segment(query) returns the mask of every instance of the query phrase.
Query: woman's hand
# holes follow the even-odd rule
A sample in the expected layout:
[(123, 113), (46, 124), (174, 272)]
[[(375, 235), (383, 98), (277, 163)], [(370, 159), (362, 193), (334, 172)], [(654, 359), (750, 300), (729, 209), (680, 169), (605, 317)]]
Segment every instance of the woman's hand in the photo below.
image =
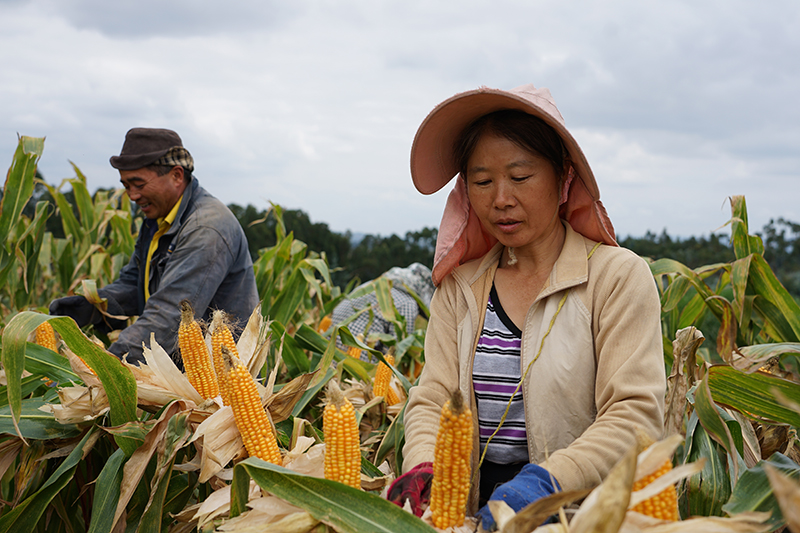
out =
[(424, 462), (419, 464), (395, 480), (390, 487), (387, 496), (387, 500), (403, 507), (407, 499), (411, 506), (413, 512), (417, 517), (421, 517), (430, 500), (431, 481), (433, 476), (432, 462)]
[[(504, 500), (516, 513), (533, 502), (550, 495), (561, 489), (558, 484), (546, 469), (534, 464), (527, 464), (522, 469), (513, 479), (497, 487), (488, 500)], [(480, 509), (476, 515), (481, 521), (482, 527), (489, 532), (495, 528), (495, 521), (487, 504)]]

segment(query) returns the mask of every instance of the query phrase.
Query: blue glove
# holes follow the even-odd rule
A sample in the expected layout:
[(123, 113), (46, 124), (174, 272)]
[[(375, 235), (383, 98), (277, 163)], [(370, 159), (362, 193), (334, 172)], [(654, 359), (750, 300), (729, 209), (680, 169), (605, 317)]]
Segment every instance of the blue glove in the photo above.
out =
[[(516, 513), (528, 505), (540, 499), (559, 491), (560, 487), (555, 479), (551, 477), (548, 471), (536, 464), (526, 464), (516, 476), (509, 481), (497, 487), (488, 500), (504, 500)], [(480, 520), (484, 529), (491, 532), (495, 527), (495, 522), (487, 504), (480, 509), (476, 515)]]

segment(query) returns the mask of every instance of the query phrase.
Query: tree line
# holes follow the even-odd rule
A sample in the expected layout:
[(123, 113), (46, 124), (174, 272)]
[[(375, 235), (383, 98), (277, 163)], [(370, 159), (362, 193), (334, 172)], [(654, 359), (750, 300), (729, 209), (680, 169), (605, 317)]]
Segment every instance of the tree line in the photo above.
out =
[[(301, 210), (289, 209), (283, 211), (283, 219), (287, 232), (293, 232), (296, 239), (306, 243), (310, 250), (325, 255), (331, 268), (334, 283), (343, 288), (349, 284), (371, 280), (395, 266), (407, 266), (414, 262), (432, 266), (437, 234), (437, 228), (426, 227), (419, 230), (406, 232), (404, 236), (392, 235), (386, 236), (367, 234), (356, 237), (349, 231), (342, 233), (334, 232), (323, 222), (312, 222), (308, 214)], [(726, 234), (711, 234), (706, 236), (682, 238), (669, 236), (664, 229), (659, 235), (647, 230), (644, 236), (627, 236), (619, 239), (619, 244), (643, 257), (674, 259), (691, 268), (717, 263), (727, 263), (735, 258)], [(796, 298), (800, 298), (800, 224), (781, 218), (770, 220), (758, 234), (762, 238), (765, 248), (764, 256), (783, 284)], [(235, 204), (227, 205), (241, 224), (248, 239), (251, 256), (256, 259), (262, 249), (275, 245), (276, 239), (274, 209), (260, 209), (250, 204), (245, 207)], [(48, 190), (41, 182), (37, 182), (34, 193), (24, 213), (31, 217), (37, 201), (48, 201), (56, 208)], [(64, 237), (58, 210), (48, 220), (46, 229), (58, 237)], [(68, 191), (64, 194), (74, 207), (72, 192)]]

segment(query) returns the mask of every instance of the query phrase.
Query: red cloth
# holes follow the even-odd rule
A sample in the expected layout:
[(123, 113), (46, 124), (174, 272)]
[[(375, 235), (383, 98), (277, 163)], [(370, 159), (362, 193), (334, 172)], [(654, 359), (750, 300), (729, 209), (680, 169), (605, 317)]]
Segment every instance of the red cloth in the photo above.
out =
[(407, 499), (411, 506), (413, 512), (417, 517), (421, 517), (424, 511), (428, 507), (430, 499), (431, 483), (433, 475), (432, 462), (423, 462), (413, 468), (395, 480), (390, 487), (387, 496), (387, 500), (403, 507)]

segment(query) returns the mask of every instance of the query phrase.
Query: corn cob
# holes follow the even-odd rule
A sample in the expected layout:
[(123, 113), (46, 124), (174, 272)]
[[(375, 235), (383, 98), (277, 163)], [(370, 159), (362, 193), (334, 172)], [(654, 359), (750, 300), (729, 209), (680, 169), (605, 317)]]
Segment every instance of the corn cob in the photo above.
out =
[(319, 325), (318, 324), (317, 332), (322, 333), (326, 332), (331, 325), (332, 323), (331, 317), (330, 315), (326, 315), (326, 316), (322, 318)]
[(248, 454), (274, 464), (282, 465), (282, 458), (270, 420), (262, 404), (254, 379), (248, 371), (229, 350), (223, 343), (220, 350), (222, 357), (230, 393), (230, 403), (237, 426)]
[(456, 526), (462, 526), (465, 518), (467, 499), (470, 488), (470, 461), (472, 449), (473, 429), (471, 410), (465, 406), (460, 391), (456, 390), (442, 408), (434, 455), (430, 505), (433, 524), (440, 529)]
[[(350, 346), (347, 352), (347, 355), (359, 359), (362, 351), (359, 347), (355, 346)], [(360, 334), (356, 336), (357, 341), (364, 342), (364, 334)]]
[[(49, 322), (42, 322), (35, 330), (35, 343), (40, 346), (47, 348), (54, 351), (57, 351), (57, 344), (54, 330)], [(47, 378), (42, 378), (46, 385), (51, 386), (54, 382)]]
[(390, 388), (389, 386), (392, 375), (392, 371), (389, 365), (394, 365), (394, 357), (390, 354), (386, 354), (384, 358), (387, 364), (380, 362), (377, 367), (375, 377), (373, 389), (374, 396), (382, 396), (386, 399), (387, 392)]
[(35, 343), (41, 346), (49, 349), (53, 351), (57, 351), (57, 346), (55, 332), (52, 326), (49, 322), (43, 322), (35, 329)]
[(216, 377), (211, 369), (211, 362), (206, 344), (200, 326), (194, 318), (194, 312), (188, 300), (183, 300), (180, 305), (181, 309), (181, 321), (178, 333), (179, 346), (187, 377), (192, 385), (196, 389), (203, 399), (215, 398), (219, 393)]
[(230, 329), (225, 322), (225, 316), (224, 312), (220, 310), (216, 310), (213, 314), (212, 323), (212, 353), (217, 380), (224, 405), (230, 405), (230, 392), (227, 380), (227, 374), (225, 371), (225, 366), (220, 347), (225, 346), (232, 355), (238, 358), (238, 350)]
[(354, 407), (344, 395), (335, 381), (331, 381), (328, 390), (328, 402), (323, 413), (323, 429), (325, 441), (324, 474), (326, 479), (337, 481), (355, 488), (361, 488), (361, 459), (359, 430), (356, 420)]
[[(631, 509), (634, 511), (645, 515), (663, 520), (674, 521), (679, 520), (676, 487), (672, 485), (653, 497), (641, 502)], [(672, 470), (673, 466), (671, 460), (667, 460), (657, 471), (641, 479), (634, 484), (632, 491), (641, 490), (661, 476)]]
[(386, 402), (388, 406), (392, 406), (396, 404), (401, 402), (400, 398), (393, 388), (390, 385), (387, 389)]

